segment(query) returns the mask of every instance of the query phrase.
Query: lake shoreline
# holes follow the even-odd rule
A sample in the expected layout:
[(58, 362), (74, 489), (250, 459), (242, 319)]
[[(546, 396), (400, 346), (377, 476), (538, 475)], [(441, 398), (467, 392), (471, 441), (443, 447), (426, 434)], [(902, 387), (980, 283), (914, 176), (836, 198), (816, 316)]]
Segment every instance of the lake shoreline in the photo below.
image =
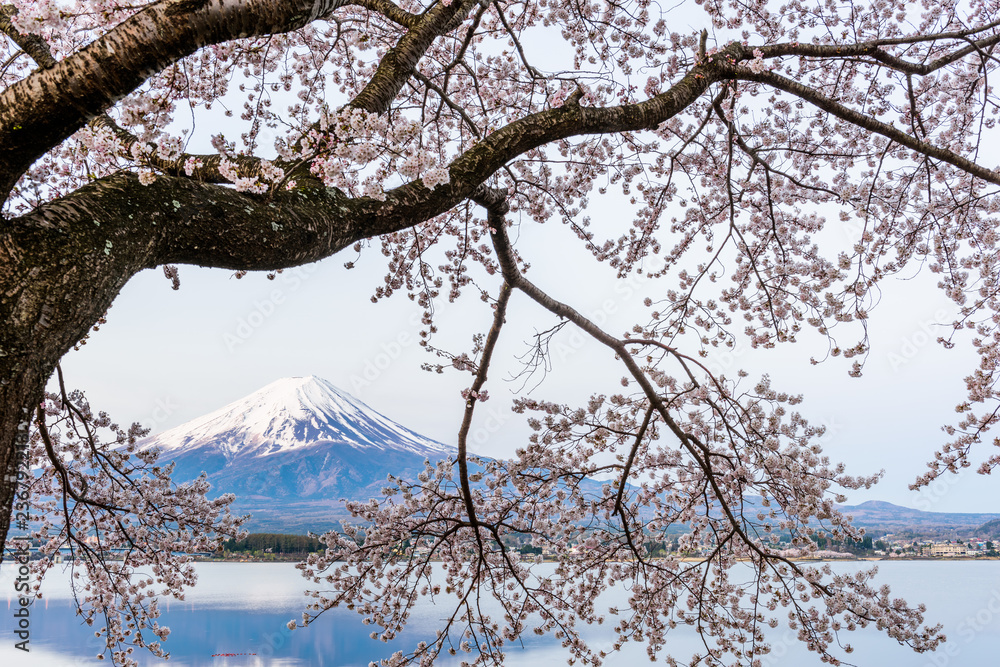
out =
[[(1000, 560), (1000, 556), (965, 557), (923, 556), (907, 556), (879, 557), (851, 556), (853, 557), (832, 558), (789, 557), (785, 559), (792, 562), (894, 562), (898, 561), (945, 562), (972, 562), (995, 561)], [(229, 558), (195, 557), (195, 562), (206, 563), (296, 563), (303, 562), (309, 555), (291, 557), (284, 557), (278, 556), (266, 558)], [(682, 557), (673, 560), (686, 563), (699, 562), (705, 559), (690, 557)], [(558, 563), (554, 558), (540, 561), (522, 561), (529, 564), (548, 563)], [(654, 557), (653, 561), (662, 561), (667, 559)], [(739, 559), (738, 562), (747, 562), (748, 559)], [(441, 562), (434, 559), (432, 562)]]

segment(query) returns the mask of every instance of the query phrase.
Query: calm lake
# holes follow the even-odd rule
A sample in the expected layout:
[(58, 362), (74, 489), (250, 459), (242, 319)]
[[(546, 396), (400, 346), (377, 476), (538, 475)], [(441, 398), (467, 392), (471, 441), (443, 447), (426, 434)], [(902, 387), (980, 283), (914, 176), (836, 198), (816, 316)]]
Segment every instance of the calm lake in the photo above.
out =
[[(290, 632), (284, 624), (301, 616), (306, 584), (292, 564), (199, 563), (199, 583), (182, 602), (161, 603), (164, 613), (159, 621), (173, 630), (165, 645), (172, 655), (169, 662), (139, 655), (141, 664), (193, 667), (361, 667), (432, 635), (441, 611), (424, 604), (414, 615), (406, 635), (390, 646), (368, 639), (371, 627), (362, 625), (356, 613), (335, 609), (308, 628)], [(1000, 561), (903, 561), (880, 563), (880, 579), (891, 586), (895, 595), (927, 604), (929, 621), (943, 623), (950, 641), (934, 654), (916, 654), (873, 630), (844, 634), (856, 649), (849, 659), (860, 667), (984, 667), (997, 665), (1000, 654)], [(73, 612), (67, 585), (55, 575), (47, 584), (45, 599), (37, 601), (31, 612), (30, 654), (15, 649), (11, 614), (14, 588), (11, 569), (5, 562), (0, 578), (0, 587), (8, 607), (0, 624), (0, 666), (73, 667), (108, 663), (94, 659), (100, 646), (91, 629), (82, 626)], [(509, 646), (507, 664), (513, 667), (549, 667), (565, 663), (566, 654), (555, 639), (532, 636), (523, 647)], [(763, 659), (763, 667), (819, 667), (821, 661), (797, 644), (791, 632), (780, 627), (772, 633), (773, 653)], [(670, 648), (678, 658), (687, 659), (698, 645), (695, 632), (680, 627), (673, 633)], [(650, 664), (643, 645), (636, 644), (607, 659), (606, 666)], [(592, 646), (611, 647), (611, 628), (593, 627), (585, 633)], [(867, 567), (869, 563), (843, 562), (832, 566), (844, 573)], [(608, 602), (627, 597), (624, 590), (608, 593)], [(461, 657), (436, 662), (443, 667), (458, 666)], [(257, 654), (213, 658), (220, 653)]]

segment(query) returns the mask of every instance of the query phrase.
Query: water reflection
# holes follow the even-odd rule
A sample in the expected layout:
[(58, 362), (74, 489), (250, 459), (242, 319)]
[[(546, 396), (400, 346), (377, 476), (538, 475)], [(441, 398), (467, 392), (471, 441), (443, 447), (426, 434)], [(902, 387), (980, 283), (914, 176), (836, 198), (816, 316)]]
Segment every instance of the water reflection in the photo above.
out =
[[(289, 631), (286, 622), (299, 618), (307, 599), (302, 595), (308, 584), (290, 564), (207, 563), (198, 565), (199, 583), (184, 600), (161, 604), (161, 623), (172, 628), (166, 647), (172, 656), (167, 664), (147, 654), (138, 654), (142, 666), (227, 667), (363, 667), (398, 650), (410, 650), (418, 640), (433, 637), (442, 612), (427, 603), (417, 610), (403, 636), (388, 645), (369, 639), (371, 627), (362, 625), (358, 616), (349, 610), (331, 610), (310, 628)], [(898, 562), (883, 564), (880, 578), (902, 597), (927, 603), (930, 622), (943, 622), (951, 641), (935, 654), (920, 656), (873, 630), (844, 635), (857, 648), (850, 659), (860, 666), (890, 664), (900, 667), (976, 666), (993, 664), (1000, 645), (1000, 562), (987, 562)], [(5, 630), (0, 648), (0, 664), (39, 667), (85, 667), (108, 664), (94, 659), (102, 644), (76, 617), (65, 580), (53, 577), (45, 585), (45, 597), (31, 608), (31, 656), (15, 649), (8, 614), (1, 624)], [(509, 647), (508, 664), (518, 667), (548, 667), (566, 662), (566, 653), (553, 638), (531, 636), (522, 647)], [(780, 627), (773, 636), (773, 653), (763, 659), (764, 667), (813, 667), (821, 663), (794, 639), (794, 634)], [(687, 628), (680, 628), (669, 639), (669, 649), (679, 659), (698, 649), (698, 637)], [(643, 645), (633, 645), (607, 659), (608, 666), (648, 661)], [(610, 649), (612, 634), (609, 627), (593, 627), (583, 632), (593, 647)], [(13, 586), (8, 569), (0, 578), (0, 590), (8, 592), (8, 609), (12, 609)], [(861, 563), (836, 563), (835, 570), (845, 572), (867, 566)], [(462, 656), (438, 660), (438, 667), (455, 667)], [(625, 601), (626, 591), (610, 592), (608, 603)]]

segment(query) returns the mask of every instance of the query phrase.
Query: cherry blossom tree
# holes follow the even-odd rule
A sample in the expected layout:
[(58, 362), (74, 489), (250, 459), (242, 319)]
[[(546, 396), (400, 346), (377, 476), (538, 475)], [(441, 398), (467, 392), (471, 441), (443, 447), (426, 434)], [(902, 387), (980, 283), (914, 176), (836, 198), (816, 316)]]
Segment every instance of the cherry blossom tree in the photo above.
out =
[(146, 648), (159, 657), (169, 657), (161, 643), (170, 630), (158, 623), (157, 595), (184, 598), (184, 590), (196, 582), (192, 553), (217, 551), (223, 538), (237, 535), (245, 517), (235, 518), (228, 510), (233, 498), (230, 494), (207, 500), (209, 485), (204, 476), (179, 486), (171, 480), (172, 465), (157, 466), (158, 451), (138, 448), (139, 439), (149, 432), (138, 424), (123, 430), (104, 413), (94, 415), (82, 391), (67, 392), (61, 369), (57, 367), (59, 393), (48, 394), (38, 407), (27, 468), (41, 471), (25, 485), (33, 506), (30, 514), (41, 522), (31, 536), (39, 541), (40, 559), (32, 563), (31, 592), (39, 597), (45, 573), (58, 565), (56, 557), (62, 551), (69, 555), (71, 589), (78, 612), (87, 626), (96, 626), (95, 636), (105, 640), (105, 649), (97, 657), (110, 657), (113, 664), (135, 664), (131, 656), (137, 646)]
[[(950, 435), (917, 485), (969, 465), (1000, 412), (996, 207), (1000, 177), (982, 147), (995, 139), (997, 104), (991, 85), (1000, 18), (996, 0), (831, 2), (824, 0), (703, 0), (692, 6), (633, 1), (162, 0), (153, 2), (17, 0), (0, 8), (0, 188), (4, 198), (0, 231), (0, 538), (6, 543), (21, 451), (43, 472), (33, 482), (50, 544), (73, 543), (94, 593), (115, 662), (131, 661), (122, 641), (160, 648), (149, 586), (103, 564), (93, 538), (135, 547), (131, 565), (151, 562), (168, 589), (189, 582), (183, 562), (159, 563), (144, 544), (193, 548), (238, 528), (221, 503), (205, 501), (203, 484), (175, 486), (154, 460), (132, 450), (139, 431), (118, 428), (71, 392), (43, 393), (62, 356), (98, 325), (117, 293), (137, 271), (159, 267), (178, 286), (178, 264), (195, 264), (237, 271), (277, 271), (337, 254), (381, 249), (390, 267), (374, 298), (405, 293), (426, 308), (424, 344), (438, 359), (430, 368), (470, 374), (455, 462), (429, 466), (418, 480), (397, 480), (386, 499), (351, 507), (361, 523), (325, 538), (330, 549), (302, 566), (319, 590), (303, 624), (339, 603), (358, 609), (386, 640), (402, 629), (417, 598), (433, 595), (453, 610), (438, 634), (385, 662), (429, 664), (443, 651), (468, 651), (479, 664), (501, 663), (504, 647), (530, 631), (553, 634), (585, 663), (602, 661), (579, 636), (580, 625), (612, 617), (620, 641), (645, 641), (652, 656), (668, 656), (670, 629), (693, 625), (705, 642), (700, 655), (667, 657), (669, 664), (755, 664), (767, 652), (766, 627), (787, 623), (807, 646), (834, 664), (849, 650), (842, 632), (871, 624), (920, 651), (937, 647), (941, 632), (863, 573), (846, 577), (789, 560), (776, 546), (779, 533), (808, 551), (817, 532), (857, 540), (862, 533), (836, 511), (840, 491), (872, 485), (827, 460), (816, 441), (821, 432), (794, 411), (800, 397), (740, 372), (712, 373), (710, 360), (741, 340), (765, 349), (815, 335), (858, 376), (869, 348), (866, 326), (883, 280), (923, 265), (960, 311), (942, 345), (971, 344), (980, 356)], [(542, 367), (552, 338), (571, 327), (600, 343), (621, 366), (621, 387), (598, 387), (583, 407), (523, 396), (514, 405), (537, 431), (512, 460), (472, 462), (466, 445), (511, 300), (531, 301), (546, 324), (528, 357), (526, 372)], [(647, 312), (629, 331), (607, 331), (575, 308), (572, 285), (533, 283), (528, 265), (554, 261), (509, 232), (554, 219), (597, 262), (650, 283)], [(493, 320), (467, 351), (437, 348), (434, 303), (471, 294), (493, 305)], [(552, 577), (532, 572), (508, 545), (514, 535), (562, 553)], [(694, 563), (652, 559), (652, 546), (678, 523), (689, 529), (681, 547), (700, 556)], [(626, 582), (632, 592), (628, 610), (601, 609), (599, 591)], [(623, 224), (592, 220), (592, 202), (613, 197)], [(431, 559), (443, 561), (446, 584), (431, 576)], [(990, 472), (1000, 457), (987, 455), (979, 471)], [(609, 478), (596, 493), (584, 479)]]

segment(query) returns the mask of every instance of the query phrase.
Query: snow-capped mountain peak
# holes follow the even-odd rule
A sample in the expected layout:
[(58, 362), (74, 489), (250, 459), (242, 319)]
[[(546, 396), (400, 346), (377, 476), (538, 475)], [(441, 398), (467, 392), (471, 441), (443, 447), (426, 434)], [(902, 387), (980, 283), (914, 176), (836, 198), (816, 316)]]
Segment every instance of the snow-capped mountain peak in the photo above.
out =
[(148, 439), (145, 446), (158, 446), (167, 459), (187, 450), (208, 448), (228, 458), (247, 456), (259, 457), (313, 447), (350, 447), (356, 450), (386, 450), (403, 451), (434, 459), (450, 453), (451, 448), (421, 436), (389, 419), (324, 379), (309, 376), (282, 378), (226, 406)]

